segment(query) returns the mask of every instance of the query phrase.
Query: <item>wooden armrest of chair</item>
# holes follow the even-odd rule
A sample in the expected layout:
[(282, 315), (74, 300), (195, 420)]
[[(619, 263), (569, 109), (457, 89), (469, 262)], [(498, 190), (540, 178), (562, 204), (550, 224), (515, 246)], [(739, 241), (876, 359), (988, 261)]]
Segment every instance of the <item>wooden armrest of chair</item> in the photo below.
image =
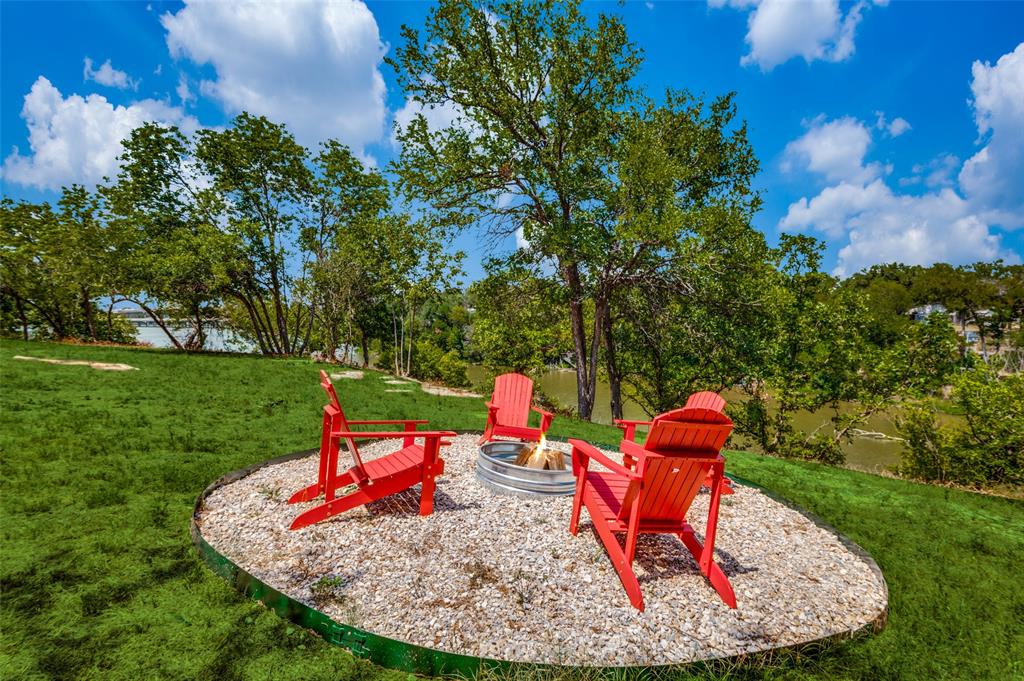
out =
[(653, 422), (651, 421), (620, 419), (613, 419), (614, 424), (622, 430), (624, 438), (631, 441), (634, 439), (636, 427), (642, 425), (651, 426)]
[(627, 468), (621, 464), (615, 462), (591, 444), (581, 440), (571, 439), (568, 441), (573, 447), (573, 458), (575, 463), (578, 453), (584, 460), (580, 462), (580, 467), (585, 471), (587, 470), (589, 459), (594, 459), (614, 473), (633, 479), (639, 479), (641, 476), (634, 471)]
[(427, 438), (457, 437), (457, 433), (453, 431), (345, 431), (333, 434), (336, 437), (358, 439), (406, 438), (410, 437), (414, 439)]
[(392, 420), (348, 420), (347, 423), (354, 425), (377, 425), (400, 424), (405, 424), (408, 428), (409, 424), (414, 426), (429, 423), (429, 420), (405, 419), (394, 419)]
[(546, 432), (550, 427), (550, 425), (554, 417), (554, 414), (541, 408), (531, 406), (531, 410), (537, 412), (541, 418), (540, 429), (542, 433)]

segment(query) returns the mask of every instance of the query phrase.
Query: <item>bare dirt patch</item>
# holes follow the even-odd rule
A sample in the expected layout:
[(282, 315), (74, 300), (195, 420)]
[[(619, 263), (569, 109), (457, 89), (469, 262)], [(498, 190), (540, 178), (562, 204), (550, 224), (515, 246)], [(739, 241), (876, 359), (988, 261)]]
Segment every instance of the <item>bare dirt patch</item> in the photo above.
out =
[(94, 369), (108, 371), (131, 371), (138, 370), (138, 368), (127, 364), (119, 363), (110, 363), (81, 360), (72, 360), (23, 356), (17, 355), (12, 359), (34, 361), (56, 365), (69, 366), (87, 366)]

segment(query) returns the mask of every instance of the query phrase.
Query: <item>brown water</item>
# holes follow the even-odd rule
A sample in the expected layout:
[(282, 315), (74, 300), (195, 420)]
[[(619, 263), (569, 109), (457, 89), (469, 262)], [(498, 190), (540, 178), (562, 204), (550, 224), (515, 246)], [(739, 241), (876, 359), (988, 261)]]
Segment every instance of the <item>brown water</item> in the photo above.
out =
[[(899, 438), (896, 426), (888, 414), (876, 414), (868, 419), (867, 423), (861, 426), (861, 430), (871, 435), (855, 436), (851, 443), (844, 443), (843, 447), (848, 466), (877, 473), (898, 463), (903, 445)], [(543, 374), (538, 380), (540, 388), (559, 403), (568, 406), (575, 405), (577, 401), (575, 372), (570, 370), (552, 370)], [(798, 412), (794, 418), (796, 427), (806, 432), (811, 432), (819, 428), (825, 432), (831, 432), (832, 410), (824, 410), (816, 412)], [(610, 391), (607, 383), (599, 381), (597, 385), (597, 395), (592, 419), (599, 423), (611, 424)], [(645, 419), (650, 418), (636, 402), (625, 400), (623, 407), (625, 419)], [(474, 380), (483, 379), (483, 367), (470, 367), (470, 378)], [(729, 401), (740, 399), (739, 392), (729, 391), (722, 395)], [(940, 421), (955, 419), (940, 413)], [(842, 405), (841, 411), (850, 409), (853, 405)]]

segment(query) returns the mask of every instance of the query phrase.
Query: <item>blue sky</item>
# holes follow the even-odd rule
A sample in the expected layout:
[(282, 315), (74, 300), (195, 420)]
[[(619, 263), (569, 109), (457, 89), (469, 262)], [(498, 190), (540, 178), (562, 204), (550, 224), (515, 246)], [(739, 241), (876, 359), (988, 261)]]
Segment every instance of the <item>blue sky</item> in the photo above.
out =
[[(842, 275), (880, 261), (965, 263), (999, 257), (1019, 262), (1024, 251), (1024, 3), (838, 3), (833, 0), (713, 0), (707, 2), (586, 3), (588, 14), (619, 13), (647, 58), (639, 79), (655, 97), (668, 86), (714, 95), (733, 90), (762, 168), (757, 183), (766, 203), (754, 223), (774, 242), (780, 231), (804, 231), (828, 242), (826, 267)], [(396, 153), (390, 125), (413, 111), (381, 57), (401, 41), (400, 25), (420, 26), (430, 5), (417, 2), (249, 5), (154, 2), (4, 2), (0, 6), (0, 147), (4, 195), (34, 200), (53, 199), (59, 186), (75, 181), (90, 184), (115, 171), (119, 138), (144, 119), (171, 122), (187, 128), (224, 125), (242, 108), (287, 123), (306, 145), (333, 135), (382, 166)], [(468, 274), (478, 277), (485, 241), (466, 234), (458, 245), (469, 252)]]

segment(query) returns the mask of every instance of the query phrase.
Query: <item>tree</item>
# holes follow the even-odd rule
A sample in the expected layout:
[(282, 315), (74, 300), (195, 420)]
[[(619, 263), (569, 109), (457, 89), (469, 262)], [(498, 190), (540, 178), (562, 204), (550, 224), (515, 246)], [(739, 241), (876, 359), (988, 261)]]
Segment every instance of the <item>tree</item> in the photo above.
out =
[[(431, 130), (422, 114), (397, 133), (403, 149), (395, 170), (406, 193), (425, 197), (443, 221), (456, 226), (479, 224), (500, 235), (518, 231), (530, 246), (518, 259), (531, 257), (538, 272), (548, 272), (565, 291), (577, 378), (579, 416), (591, 415), (602, 345), (615, 396), (619, 384), (614, 355), (611, 300), (615, 290), (657, 272), (679, 254), (673, 247), (711, 204), (742, 213), (757, 208), (748, 183), (756, 167), (742, 125), (730, 132), (735, 110), (730, 97), (718, 98), (709, 107), (685, 93), (667, 93), (664, 105), (656, 106), (631, 87), (641, 60), (619, 19), (603, 15), (591, 27), (574, 3), (499, 3), (485, 9), (460, 0), (449, 0), (430, 13), (423, 41), (416, 30), (403, 28), (405, 44), (391, 61), (402, 85), (421, 106), (458, 111), (455, 123), (440, 131)], [(621, 400), (613, 398), (613, 412), (621, 412)]]
[(4, 199), (0, 211), (0, 293), (3, 297), (3, 308), (18, 327), (23, 338), (28, 339), (31, 327), (37, 336), (127, 342), (134, 338), (133, 329), (107, 316), (106, 324), (100, 321), (96, 298), (103, 294), (118, 271), (119, 263), (111, 250), (110, 233), (102, 218), (102, 210), (100, 198), (78, 185), (63, 189), (56, 212), (49, 204), (35, 204)]
[(377, 170), (364, 167), (348, 148), (334, 140), (325, 142), (315, 160), (314, 203), (317, 222), (303, 231), (301, 238), (303, 246), (313, 254), (308, 283), (315, 305), (317, 320), (316, 328), (320, 334), (324, 354), (332, 359), (343, 342), (350, 352), (354, 339), (354, 331), (358, 329), (364, 366), (368, 364), (368, 339), (373, 330), (373, 322), (379, 315), (380, 297), (367, 267), (358, 232), (366, 222), (380, 219), (389, 206), (390, 200), (387, 182)]
[(992, 367), (981, 365), (953, 377), (952, 401), (965, 419), (960, 425), (940, 425), (934, 410), (924, 406), (912, 407), (900, 422), (901, 430), (907, 441), (900, 466), (901, 474), (930, 481), (950, 482), (977, 487), (1005, 484), (1018, 485), (1024, 483), (1024, 373), (1000, 377)]
[[(121, 300), (135, 303), (150, 317), (178, 349), (200, 349), (204, 346), (208, 327), (218, 319), (220, 299), (226, 285), (225, 264), (238, 254), (238, 243), (217, 227), (220, 199), (204, 182), (195, 163), (192, 143), (175, 127), (146, 123), (133, 131), (122, 143), (121, 165), (115, 183), (100, 189), (109, 206), (112, 254), (118, 263), (118, 276), (108, 283), (111, 303)], [(174, 331), (181, 328), (190, 329), (184, 341), (180, 341)]]
[(778, 275), (768, 260), (770, 252), (761, 234), (750, 228), (745, 219), (731, 219), (723, 213), (718, 221), (707, 219), (679, 245), (685, 255), (672, 264), (671, 270), (650, 277), (626, 291), (617, 307), (622, 310), (620, 321), (614, 326), (615, 346), (627, 392), (650, 416), (682, 406), (691, 393), (702, 390), (723, 391), (757, 374), (767, 357), (767, 351), (773, 339), (771, 290)]
[[(766, 453), (840, 463), (845, 459), (841, 447), (870, 416), (893, 406), (899, 400), (934, 394), (960, 364), (957, 335), (944, 314), (934, 314), (923, 323), (907, 325), (901, 338), (884, 348), (872, 343), (873, 321), (864, 293), (857, 287), (841, 286), (819, 270), (822, 245), (809, 237), (783, 235), (780, 244), (780, 280), (770, 297), (773, 302), (771, 340), (764, 362), (742, 385), (749, 398), (732, 409), (738, 433), (747, 436)], [(795, 428), (793, 417), (797, 411), (817, 412), (827, 408), (833, 415), (810, 434)]]
[(506, 370), (522, 373), (535, 373), (556, 362), (572, 352), (572, 339), (567, 320), (562, 312), (565, 302), (565, 291), (549, 280), (538, 276), (533, 268), (521, 264), (492, 261), (487, 264), (488, 275), (471, 286), (469, 292), (474, 308), (471, 347), (488, 369), (499, 373)]
[[(226, 293), (241, 303), (248, 315), (253, 336), (263, 352), (287, 355), (303, 352), (308, 344), (314, 313), (312, 301), (295, 299), (293, 271), (304, 272), (308, 264), (308, 252), (301, 249), (298, 234), (316, 223), (311, 211), (313, 176), (307, 164), (308, 153), (285, 128), (264, 118), (241, 113), (226, 130), (203, 129), (199, 131), (195, 152), (201, 171), (209, 177), (220, 199), (218, 210), (225, 229), (238, 245), (240, 256), (228, 262)], [(297, 256), (298, 262), (290, 262), (289, 256)]]

